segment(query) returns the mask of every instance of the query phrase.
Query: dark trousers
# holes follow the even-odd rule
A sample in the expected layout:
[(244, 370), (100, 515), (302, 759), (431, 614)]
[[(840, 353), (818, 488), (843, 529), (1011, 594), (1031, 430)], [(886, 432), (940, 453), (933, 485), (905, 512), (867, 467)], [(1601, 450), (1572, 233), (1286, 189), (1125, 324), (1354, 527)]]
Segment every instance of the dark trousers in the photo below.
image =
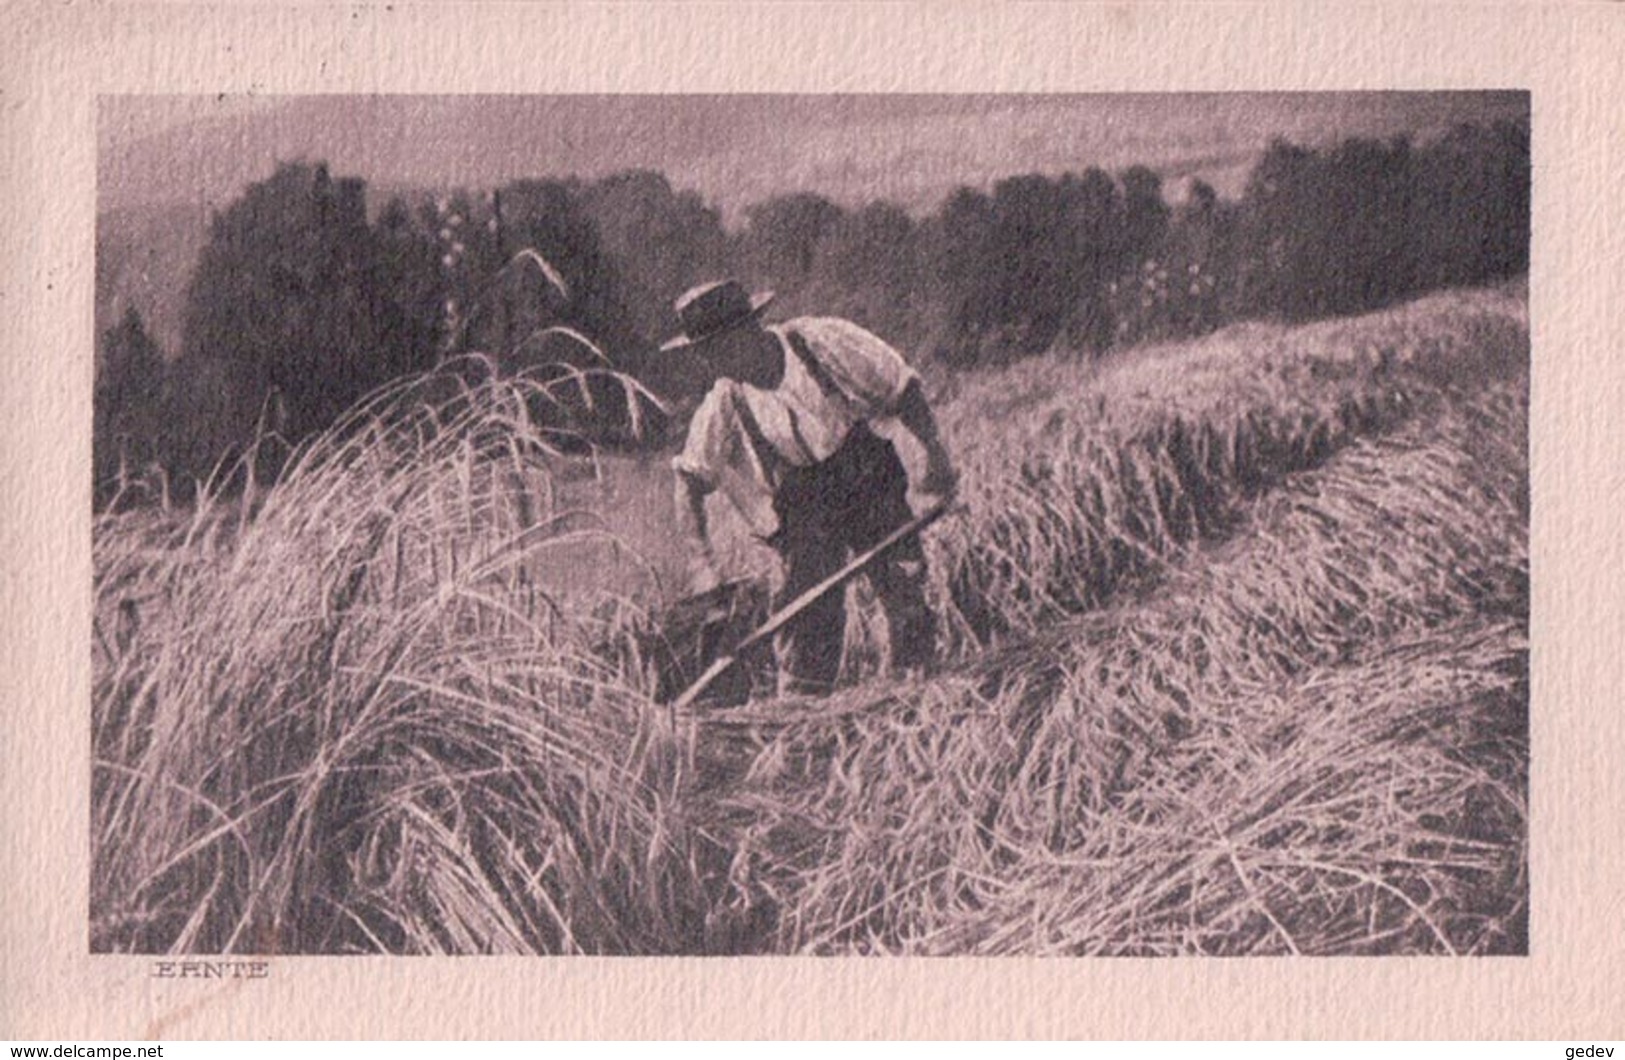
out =
[[(776, 494), (775, 505), (781, 528), (772, 541), (786, 564), (785, 582), (774, 601), (775, 612), (913, 518), (906, 496), (908, 477), (893, 445), (859, 423), (832, 457), (817, 465), (788, 470)], [(925, 599), (926, 559), (918, 537), (898, 543), (865, 570), (886, 613), (892, 667), (895, 671), (923, 666), (932, 660), (936, 620)], [(844, 589), (833, 589), (783, 629), (777, 642), (781, 691), (814, 694), (828, 692), (834, 685), (840, 668), (846, 621)]]

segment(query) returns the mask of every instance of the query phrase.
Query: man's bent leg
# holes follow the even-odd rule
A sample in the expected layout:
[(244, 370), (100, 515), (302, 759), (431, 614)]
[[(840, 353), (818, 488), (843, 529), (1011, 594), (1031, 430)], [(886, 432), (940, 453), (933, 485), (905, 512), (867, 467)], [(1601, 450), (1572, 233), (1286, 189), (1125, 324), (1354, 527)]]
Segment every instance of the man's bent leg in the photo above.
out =
[(891, 668), (895, 671), (924, 669), (930, 666), (935, 656), (936, 619), (927, 602), (925, 591), (927, 569), (923, 549), (917, 539), (900, 544), (887, 556), (878, 561), (871, 573), (871, 580), (886, 614)]
[[(921, 669), (934, 659), (936, 621), (925, 597), (926, 561), (922, 542), (916, 537), (898, 543), (870, 567), (868, 574), (886, 614), (891, 666), (894, 671)], [(907, 499), (908, 475), (892, 444), (865, 429), (849, 442), (851, 490), (865, 498), (842, 523), (841, 532), (846, 544), (856, 552), (868, 550), (914, 517)]]
[[(780, 694), (823, 695), (834, 688), (841, 664), (846, 620), (844, 588), (835, 588), (813, 603), (782, 630), (776, 640)], [(842, 554), (831, 547), (828, 541), (804, 537), (790, 541), (783, 552), (787, 568), (783, 587), (775, 597), (773, 609), (776, 614), (842, 566)]]

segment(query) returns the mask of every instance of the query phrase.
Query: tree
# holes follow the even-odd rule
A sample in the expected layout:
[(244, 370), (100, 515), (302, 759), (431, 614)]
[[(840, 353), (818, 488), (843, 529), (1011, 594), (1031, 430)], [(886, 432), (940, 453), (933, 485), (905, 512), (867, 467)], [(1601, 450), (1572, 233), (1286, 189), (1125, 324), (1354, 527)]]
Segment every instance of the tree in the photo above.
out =
[(1245, 310), (1297, 319), (1354, 312), (1381, 305), (1418, 289), (1417, 262), (1425, 241), (1419, 239), (1413, 204), (1418, 188), (1411, 145), (1403, 137), (1388, 143), (1353, 138), (1321, 153), (1276, 141), (1256, 167), (1243, 202), (1242, 277)]
[(1101, 349), (1111, 336), (1110, 317), (1103, 289), (1121, 257), (1122, 221), (1116, 186), (1104, 172), (1093, 168), (1081, 175), (1068, 173), (1056, 179), (1032, 173), (996, 182), (991, 197), (964, 187), (952, 194), (928, 227), (927, 256), (945, 308), (939, 311), (946, 324), (936, 346), (938, 356), (955, 365), (995, 362), (1044, 350), (1057, 343), (1073, 348)]
[(1162, 197), (1161, 178), (1147, 167), (1137, 165), (1125, 170), (1122, 175), (1123, 199), (1123, 219), (1121, 235), (1121, 263), (1125, 270), (1138, 269), (1147, 260), (1155, 260), (1161, 255), (1168, 230), (1170, 211)]
[(391, 211), (381, 235), (367, 225), (364, 182), (356, 179), (331, 179), (325, 165), (285, 164), (215, 218), (188, 295), (184, 337), (185, 359), (225, 365), (231, 402), (244, 433), (257, 421), (258, 410), (274, 392), (287, 413), (281, 431), (294, 442), (325, 427), (364, 393), (398, 374), (431, 366), (435, 355), (434, 331), (427, 323), (430, 288), (437, 282), (432, 260), (409, 232), (400, 211)]
[(634, 339), (627, 320), (623, 277), (605, 249), (597, 226), (581, 205), (579, 183), (548, 180), (523, 180), (505, 186), (492, 196), (489, 260), (493, 270), (473, 276), (467, 346), (496, 354), (519, 368), (541, 355), (536, 338), (552, 326), (566, 326), (589, 335), (606, 350), (624, 349)]
[(1313, 273), (1315, 256), (1326, 243), (1326, 213), (1315, 206), (1323, 197), (1316, 186), (1319, 176), (1314, 152), (1279, 139), (1273, 140), (1249, 177), (1244, 195), (1238, 280), (1241, 292), (1238, 310), (1245, 315), (1262, 314), (1307, 315), (1322, 299)]
[(1521, 273), (1528, 268), (1530, 231), (1530, 163), (1528, 127), (1502, 122), (1488, 129), (1463, 124), (1441, 140), (1417, 152), (1414, 164), (1416, 186), (1406, 224), (1417, 252), (1416, 283), (1426, 286), (1477, 282)]
[(696, 192), (675, 192), (664, 175), (649, 171), (631, 171), (610, 176), (581, 189), (580, 208), (597, 228), (602, 247), (620, 277), (627, 328), (632, 332), (635, 346), (626, 359), (635, 370), (652, 347), (676, 332), (677, 322), (672, 304), (683, 291), (726, 272), (727, 239), (718, 211), (706, 206)]
[(1122, 270), (1124, 205), (1116, 185), (1104, 171), (1093, 166), (1080, 176), (1068, 174), (1060, 180), (1070, 239), (1070, 252), (1076, 260), (1072, 281), (1072, 306), (1057, 341), (1066, 348), (1098, 354), (1111, 343), (1115, 330), (1115, 319), (1108, 295), (1108, 285)]
[(922, 314), (919, 240), (914, 222), (901, 207), (878, 201), (840, 218), (825, 234), (818, 245), (810, 275), (808, 303), (815, 304), (817, 312), (844, 316), (902, 346), (912, 346), (924, 338), (917, 323)]
[(116, 487), (121, 471), (136, 471), (161, 458), (167, 422), (163, 402), (167, 367), (161, 349), (148, 335), (138, 310), (129, 306), (120, 321), (102, 334), (97, 364), (93, 411), (93, 476), (96, 502), (105, 501)]
[(1175, 213), (1170, 224), (1167, 252), (1170, 270), (1180, 285), (1178, 306), (1173, 324), (1177, 334), (1199, 334), (1217, 327), (1233, 288), (1235, 212), (1232, 205), (1222, 202), (1212, 186), (1199, 179), (1191, 182), (1186, 199)]
[(774, 198), (746, 210), (747, 226), (741, 245), (742, 260), (750, 277), (759, 285), (771, 286), (783, 294), (794, 296), (809, 280), (819, 243), (842, 218), (843, 210), (822, 196), (810, 193), (797, 193)]
[(1002, 266), (990, 279), (998, 291), (994, 321), (1002, 326), (1007, 354), (1030, 354), (1049, 348), (1078, 304), (1080, 293), (1092, 269), (1092, 252), (1099, 249), (1090, 245), (1085, 234), (1088, 223), (1083, 201), (1088, 191), (1074, 174), (1055, 179), (1034, 174), (1006, 179), (995, 183), (993, 198), (995, 229), (991, 259)]
[(374, 251), (369, 262), (365, 285), (374, 300), (373, 309), (380, 350), (379, 371), (386, 378), (424, 369), (432, 362), (431, 353), (443, 344), (447, 322), (443, 311), (447, 288), (439, 260), (440, 253), (433, 235), (416, 224), (406, 203), (397, 196), (386, 205), (374, 227)]
[(935, 358), (954, 367), (972, 367), (977, 362), (984, 337), (995, 325), (1001, 294), (988, 280), (997, 265), (993, 257), (997, 223), (992, 203), (985, 194), (963, 185), (951, 193), (935, 216), (925, 225), (925, 272), (937, 306), (932, 352)]

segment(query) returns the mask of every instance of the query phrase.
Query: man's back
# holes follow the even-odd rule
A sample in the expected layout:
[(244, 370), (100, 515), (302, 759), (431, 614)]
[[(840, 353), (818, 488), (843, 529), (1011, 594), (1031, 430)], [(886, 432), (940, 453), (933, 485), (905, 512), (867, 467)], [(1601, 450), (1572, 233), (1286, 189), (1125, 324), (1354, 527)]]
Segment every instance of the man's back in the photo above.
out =
[(766, 329), (780, 344), (785, 366), (774, 387), (759, 387), (725, 378), (717, 382), (691, 420), (687, 443), (673, 467), (712, 488), (721, 488), (748, 518), (769, 503), (786, 467), (805, 467), (830, 459), (856, 424), (891, 415), (916, 374), (896, 351), (877, 336), (848, 321), (832, 317), (803, 317)]

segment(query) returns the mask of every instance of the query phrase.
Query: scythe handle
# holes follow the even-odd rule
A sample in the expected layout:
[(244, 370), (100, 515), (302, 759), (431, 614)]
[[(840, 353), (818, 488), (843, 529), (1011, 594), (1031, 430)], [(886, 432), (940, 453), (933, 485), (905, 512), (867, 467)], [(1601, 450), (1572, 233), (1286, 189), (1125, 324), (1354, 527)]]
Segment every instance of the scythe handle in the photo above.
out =
[(805, 591), (770, 617), (763, 625), (740, 641), (731, 652), (714, 660), (695, 682), (674, 701), (671, 708), (674, 713), (686, 709), (701, 695), (747, 651), (771, 637), (822, 597), (851, 580), (879, 557), (905, 540), (918, 534), (949, 511), (950, 502), (944, 502), (915, 517), (889, 534), (874, 546), (855, 557), (840, 569)]

